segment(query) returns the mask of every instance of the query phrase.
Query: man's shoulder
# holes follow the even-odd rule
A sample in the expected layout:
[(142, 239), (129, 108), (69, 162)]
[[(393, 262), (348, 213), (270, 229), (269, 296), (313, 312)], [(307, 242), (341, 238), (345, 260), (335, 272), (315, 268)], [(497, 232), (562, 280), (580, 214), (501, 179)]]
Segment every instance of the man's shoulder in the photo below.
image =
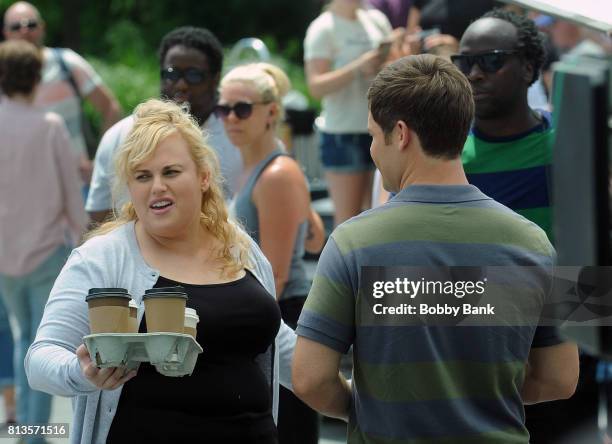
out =
[[(490, 248), (498, 244), (502, 248), (512, 245), (520, 249), (532, 251), (543, 256), (554, 256), (554, 251), (546, 234), (539, 226), (507, 207), (483, 194), (483, 199), (469, 204), (450, 203), (434, 204), (393, 200), (381, 206), (364, 212), (344, 222), (335, 229), (331, 237), (343, 254), (367, 246), (370, 251), (395, 251), (394, 243), (416, 241), (415, 245), (425, 246), (429, 242), (441, 242), (445, 243), (456, 235), (453, 245), (475, 242), (480, 245), (488, 244)], [(448, 226), (449, 205), (455, 207), (451, 233)], [(445, 218), (446, 223), (437, 223), (441, 218)]]
[(98, 152), (107, 153), (111, 154), (115, 152), (127, 136), (127, 135), (132, 128), (134, 123), (134, 119), (132, 115), (130, 115), (115, 123), (105, 132), (100, 142)]
[(342, 251), (349, 248), (348, 244), (353, 244), (357, 239), (360, 242), (374, 242), (379, 236), (380, 230), (391, 225), (400, 225), (409, 230), (409, 225), (405, 218), (406, 212), (411, 212), (413, 206), (409, 203), (393, 204), (388, 203), (378, 207), (369, 209), (343, 222), (334, 229), (331, 236)]
[(110, 127), (107, 131), (107, 133), (114, 134), (120, 134), (126, 136), (128, 132), (132, 129), (134, 122), (134, 116), (130, 114), (117, 122)]
[(552, 124), (552, 117), (550, 113), (541, 113), (542, 123), (538, 128), (514, 136), (504, 137), (493, 137), (483, 134), (473, 127), (468, 135), (463, 147), (462, 160), (467, 173), (482, 172), (506, 171), (549, 164), (553, 160), (551, 159), (554, 140), (554, 128)]
[(70, 66), (77, 65), (89, 65), (85, 58), (72, 49), (65, 47), (45, 47), (43, 54), (46, 62), (51, 61), (58, 63), (60, 62), (59, 58), (61, 58), (66, 64)]

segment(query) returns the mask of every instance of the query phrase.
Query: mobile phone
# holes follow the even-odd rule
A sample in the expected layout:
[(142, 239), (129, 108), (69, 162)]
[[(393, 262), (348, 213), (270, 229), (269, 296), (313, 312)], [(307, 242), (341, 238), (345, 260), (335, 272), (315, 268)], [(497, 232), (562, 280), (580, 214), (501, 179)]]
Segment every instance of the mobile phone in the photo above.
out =
[(392, 42), (390, 41), (385, 41), (387, 40), (380, 42), (379, 46), (378, 47), (378, 52), (381, 58), (386, 60), (389, 54), (391, 48)]
[(429, 29), (418, 31), (417, 35), (421, 43), (422, 45), (424, 41), (424, 40), (430, 36), (435, 35), (439, 35), (440, 33), (440, 29), (438, 28), (431, 28), (433, 29)]

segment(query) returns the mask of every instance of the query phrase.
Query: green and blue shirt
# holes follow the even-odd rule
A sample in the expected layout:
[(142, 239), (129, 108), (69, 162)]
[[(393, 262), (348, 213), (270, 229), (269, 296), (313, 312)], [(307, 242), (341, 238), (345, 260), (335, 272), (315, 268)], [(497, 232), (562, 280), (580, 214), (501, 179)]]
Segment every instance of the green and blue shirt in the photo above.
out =
[(477, 128), (473, 128), (466, 141), (462, 155), (463, 166), (469, 182), (477, 187), (487, 195), (532, 221), (542, 228), (552, 241), (552, 217), (550, 185), (553, 143), (555, 134), (550, 113), (541, 112), (542, 124), (524, 133), (509, 137), (490, 137), (479, 132)]
[(544, 232), (536, 225), (485, 195), (472, 185), (445, 186), (413, 185), (403, 190), (383, 206), (365, 212), (340, 225), (332, 234), (321, 255), (312, 287), (298, 324), (297, 333), (344, 354), (353, 345), (354, 365), (352, 401), (348, 431), (348, 443), (414, 444), (505, 443), (528, 443), (529, 435), (524, 425), (524, 412), (520, 391), (523, 383), (525, 363), (531, 347), (552, 345), (559, 342), (556, 332), (531, 326), (455, 327), (438, 326), (368, 325), (360, 320), (363, 301), (359, 292), (363, 266), (531, 266), (550, 274), (554, 258), (554, 251)]

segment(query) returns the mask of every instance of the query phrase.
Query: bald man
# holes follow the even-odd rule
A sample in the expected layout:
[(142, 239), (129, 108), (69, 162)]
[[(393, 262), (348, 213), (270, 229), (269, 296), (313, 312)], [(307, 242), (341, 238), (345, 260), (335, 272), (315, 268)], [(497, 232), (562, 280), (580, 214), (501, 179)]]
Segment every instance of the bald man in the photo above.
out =
[[(465, 145), (462, 158), (468, 181), (489, 196), (539, 225), (553, 241), (550, 178), (555, 131), (551, 114), (545, 111), (530, 109), (527, 98), (528, 88), (537, 78), (544, 61), (544, 45), (535, 25), (529, 18), (496, 9), (468, 26), (460, 42), (460, 54), (451, 58), (468, 78), (473, 91), (475, 103), (475, 120)], [(597, 393), (592, 380), (594, 369), (593, 360), (582, 354), (580, 361), (581, 382), (573, 399), (526, 407), (526, 422), (532, 444), (560, 443), (572, 428), (585, 424), (594, 429), (596, 425)]]
[(5, 12), (3, 34), (7, 40), (18, 39), (27, 40), (42, 49), (43, 59), (42, 81), (38, 88), (34, 104), (47, 110), (56, 112), (64, 118), (70, 134), (73, 147), (81, 158), (81, 173), (86, 184), (88, 184), (91, 176), (92, 165), (89, 159), (81, 121), (81, 98), (88, 100), (96, 111), (101, 114), (103, 130), (107, 129), (119, 119), (121, 112), (119, 105), (111, 91), (103, 84), (102, 80), (87, 61), (70, 49), (49, 48), (44, 46), (45, 24), (38, 10), (31, 3), (19, 1), (10, 6)]
[(539, 225), (552, 241), (552, 215), (549, 184), (549, 176), (554, 138), (554, 130), (550, 113), (543, 110), (532, 110), (528, 103), (528, 89), (537, 79), (544, 61), (545, 52), (542, 40), (533, 22), (527, 18), (507, 11), (495, 10), (471, 24), (464, 33), (460, 43), (460, 54), (452, 56), (452, 60), (467, 77), (473, 90), (475, 103), (475, 120), (462, 155), (464, 167), (469, 181), (491, 197)]

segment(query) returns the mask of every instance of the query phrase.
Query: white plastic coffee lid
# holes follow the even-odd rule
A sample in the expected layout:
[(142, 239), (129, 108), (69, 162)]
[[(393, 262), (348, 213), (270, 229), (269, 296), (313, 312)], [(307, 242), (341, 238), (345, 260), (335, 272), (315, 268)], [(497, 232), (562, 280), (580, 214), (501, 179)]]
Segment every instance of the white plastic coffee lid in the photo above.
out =
[(199, 322), (199, 317), (195, 309), (185, 307), (185, 317), (190, 317), (196, 319), (197, 322)]

